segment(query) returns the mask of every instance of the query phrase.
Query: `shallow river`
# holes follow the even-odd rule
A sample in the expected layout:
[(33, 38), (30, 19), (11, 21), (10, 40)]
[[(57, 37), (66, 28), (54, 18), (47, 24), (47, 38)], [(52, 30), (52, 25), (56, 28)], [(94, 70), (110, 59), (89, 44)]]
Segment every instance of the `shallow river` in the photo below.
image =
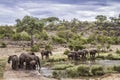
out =
[[(94, 60), (96, 61), (91, 61), (79, 62), (75, 62), (76, 65), (81, 64), (86, 64), (90, 66), (93, 65), (101, 65), (105, 67), (111, 66), (118, 65), (120, 64), (120, 60)], [(46, 76), (47, 77), (52, 76), (53, 69), (52, 71), (50, 68), (46, 67), (42, 67), (41, 70), (42, 75)], [(65, 64), (67, 64), (66, 62)]]

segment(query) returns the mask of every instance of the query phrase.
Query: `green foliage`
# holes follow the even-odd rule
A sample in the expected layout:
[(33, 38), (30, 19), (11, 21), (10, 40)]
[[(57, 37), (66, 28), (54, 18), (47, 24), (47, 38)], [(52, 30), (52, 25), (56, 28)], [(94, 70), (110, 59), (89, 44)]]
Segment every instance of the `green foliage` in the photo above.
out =
[(68, 77), (78, 77), (79, 75), (77, 69), (77, 67), (71, 67), (66, 69), (66, 73)]
[(59, 76), (59, 72), (55, 71), (53, 71), (52, 74), (54, 78), (58, 78)]
[(0, 38), (2, 38), (7, 37), (8, 39), (11, 38), (12, 34), (14, 34), (14, 30), (13, 30), (12, 26), (0, 26)]
[(53, 66), (53, 68), (51, 69), (56, 70), (65, 70), (67, 68), (75, 66), (72, 64), (60, 64), (58, 65)]
[(57, 29), (59, 31), (65, 30), (67, 28), (64, 26), (58, 26)]
[(92, 65), (91, 72), (94, 76), (95, 75), (100, 76), (105, 74), (104, 68), (102, 66), (98, 65), (94, 65), (93, 67)]
[(66, 49), (63, 54), (68, 55), (69, 52), (70, 54), (70, 50)]
[(4, 48), (8, 46), (3, 42), (0, 43), (0, 48)]
[(12, 35), (12, 39), (16, 41), (21, 40), (21, 34), (20, 33), (16, 33)]
[(59, 80), (60, 80), (60, 78), (66, 77), (66, 73), (64, 71), (56, 70), (52, 72), (53, 77), (58, 79)]
[(78, 71), (79, 76), (89, 76), (90, 74), (90, 67), (86, 65), (79, 65), (77, 69)]
[(29, 33), (23, 32), (20, 34), (21, 40), (26, 41), (30, 41), (30, 36), (27, 34)]
[(117, 65), (113, 67), (114, 71), (120, 72), (120, 65)]
[(67, 42), (70, 38), (73, 38), (71, 37), (75, 34), (73, 33), (69, 30), (61, 30), (63, 31), (59, 31), (57, 32), (57, 36), (59, 36), (60, 38), (64, 38)]
[(5, 68), (6, 62), (4, 59), (0, 59), (0, 79), (4, 78), (3, 77), (4, 72)]
[(112, 60), (114, 56), (111, 54), (109, 54), (105, 57), (108, 59)]
[(83, 50), (81, 49), (85, 49), (85, 46), (83, 45), (84, 43), (78, 39), (74, 40), (70, 40), (69, 44), (68, 42), (68, 46), (72, 51), (74, 49), (76, 51), (80, 49)]
[(23, 33), (16, 33), (12, 35), (12, 39), (16, 41), (21, 41), (19, 40), (28, 41), (30, 40), (30, 36), (25, 32), (21, 32)]
[(52, 36), (52, 39), (53, 43), (62, 44), (62, 43), (66, 43), (66, 40), (63, 38), (61, 38), (57, 36)]
[(35, 45), (31, 47), (31, 51), (34, 52), (38, 52), (40, 47), (39, 45)]
[(53, 49), (52, 46), (53, 45), (47, 44), (46, 43), (45, 50), (50, 50), (51, 51)]
[(116, 52), (118, 54), (120, 54), (120, 50), (117, 49)]
[(46, 31), (44, 29), (43, 31), (38, 33), (39, 34), (35, 34), (35, 37), (38, 39), (48, 40), (49, 37)]
[(66, 59), (64, 58), (51, 58), (47, 61), (50, 62), (57, 62), (66, 61)]

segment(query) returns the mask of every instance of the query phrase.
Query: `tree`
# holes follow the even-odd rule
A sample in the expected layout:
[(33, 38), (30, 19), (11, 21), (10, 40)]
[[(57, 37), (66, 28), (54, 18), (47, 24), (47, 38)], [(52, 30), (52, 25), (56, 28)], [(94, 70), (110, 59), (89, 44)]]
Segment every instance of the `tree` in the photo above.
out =
[(103, 15), (100, 15), (96, 16), (97, 21), (102, 22), (106, 21), (107, 19), (107, 17)]
[(19, 32), (26, 31), (31, 37), (31, 47), (32, 47), (34, 43), (33, 38), (34, 33), (36, 33), (40, 31), (42, 31), (44, 24), (37, 18), (30, 16), (25, 16), (24, 18), (20, 20), (21, 19), (17, 19), (16, 21), (17, 23), (16, 24), (18, 33)]

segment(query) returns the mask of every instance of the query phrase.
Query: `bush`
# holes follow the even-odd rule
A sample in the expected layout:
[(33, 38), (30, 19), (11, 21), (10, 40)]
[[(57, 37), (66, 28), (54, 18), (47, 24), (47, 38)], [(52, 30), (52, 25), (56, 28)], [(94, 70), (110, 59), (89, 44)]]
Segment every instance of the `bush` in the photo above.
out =
[(85, 65), (79, 65), (77, 69), (79, 76), (89, 76), (90, 74), (90, 70), (89, 66)]
[(4, 48), (8, 46), (6, 44), (2, 42), (1, 44), (0, 42), (0, 48)]
[(105, 56), (99, 55), (101, 56), (97, 56), (96, 59), (105, 59)]
[(105, 74), (104, 69), (103, 67), (98, 65), (94, 65), (93, 67), (92, 65), (91, 72), (94, 76), (95, 75), (100, 76)]
[(116, 52), (118, 54), (120, 54), (120, 50), (117, 49)]
[(16, 41), (21, 40), (21, 36), (20, 33), (16, 33), (12, 35), (12, 39)]
[(49, 37), (46, 31), (44, 30), (38, 34), (35, 34), (35, 38), (39, 39), (48, 40)]
[(53, 66), (53, 68), (51, 69), (56, 70), (65, 70), (67, 68), (75, 66), (72, 64), (60, 64), (58, 65)]
[(113, 60), (113, 55), (111, 54), (109, 54), (105, 57), (108, 59)]
[(51, 52), (52, 48), (53, 50), (52, 45), (48, 44), (45, 46), (45, 50), (50, 50)]
[(120, 72), (120, 65), (116, 65), (113, 67), (114, 71)]
[(38, 52), (39, 51), (39, 47), (41, 46), (37, 45), (34, 45), (33, 47), (32, 45), (31, 51), (34, 52)]
[(66, 59), (64, 58), (51, 58), (47, 61), (50, 62), (55, 62), (66, 61)]
[(30, 40), (30, 36), (27, 34), (29, 33), (23, 32), (19, 35), (21, 35), (20, 38), (21, 40), (28, 41)]
[(65, 71), (60, 70), (58, 71), (56, 71), (56, 70), (52, 72), (52, 74), (54, 78), (58, 78), (58, 80), (60, 80), (60, 78), (65, 77), (66, 77), (66, 75)]
[(61, 38), (57, 36), (52, 36), (52, 41), (56, 43), (63, 44), (61, 43), (66, 43), (66, 40), (63, 38)]
[(66, 73), (68, 77), (79, 77), (78, 70), (77, 72), (77, 67), (71, 67), (66, 69)]
[(70, 52), (67, 48), (64, 52), (65, 55), (69, 55), (67, 54), (70, 53)]

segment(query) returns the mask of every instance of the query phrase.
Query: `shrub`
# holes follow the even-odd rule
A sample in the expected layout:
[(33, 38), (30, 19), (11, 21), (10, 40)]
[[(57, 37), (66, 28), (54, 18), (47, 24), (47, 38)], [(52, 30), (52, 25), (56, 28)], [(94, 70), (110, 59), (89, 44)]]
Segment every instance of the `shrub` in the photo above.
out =
[(30, 40), (30, 36), (27, 34), (29, 33), (23, 32), (19, 35), (21, 35), (20, 38), (21, 40), (28, 41)]
[(55, 62), (66, 61), (66, 59), (64, 58), (51, 58), (47, 61), (50, 62)]
[(58, 65), (53, 66), (53, 68), (51, 69), (56, 70), (63, 70), (67, 68), (75, 66), (72, 64), (60, 64)]
[(19, 40), (21, 40), (21, 36), (20, 33), (16, 33), (12, 35), (12, 39), (16, 41)]
[(117, 49), (116, 52), (118, 54), (120, 54), (120, 50)]
[(45, 46), (45, 50), (52, 50), (52, 48), (53, 50), (52, 45), (48, 44)]
[(65, 55), (69, 55), (67, 54), (70, 53), (70, 52), (67, 48), (64, 52)]
[(90, 70), (89, 66), (85, 65), (79, 65), (77, 69), (78, 71), (79, 76), (89, 76), (90, 74)]
[(1, 44), (0, 42), (0, 47), (3, 48), (7, 47), (7, 46), (3, 41)]
[(109, 54), (105, 57), (108, 59), (113, 60), (113, 55), (111, 54)]
[(58, 80), (60, 80), (60, 78), (65, 77), (66, 77), (66, 75), (65, 71), (59, 70), (60, 71), (57, 70), (56, 72), (56, 70), (52, 72), (52, 74), (54, 78), (58, 78)]
[(39, 51), (39, 47), (41, 46), (37, 45), (34, 45), (33, 47), (32, 45), (31, 51), (34, 52), (38, 52)]
[(98, 59), (105, 59), (105, 56), (100, 55), (100, 56), (95, 57)]
[(58, 78), (59, 77), (59, 73), (57, 71), (53, 71), (52, 74), (54, 78)]
[(77, 69), (77, 67), (71, 67), (66, 69), (66, 73), (68, 77), (78, 77), (79, 75)]
[(66, 43), (66, 40), (63, 38), (61, 38), (57, 36), (52, 36), (52, 41), (56, 43), (63, 44), (61, 43)]
[(92, 65), (91, 72), (94, 76), (95, 75), (100, 76), (105, 74), (104, 69), (103, 67), (98, 65), (94, 65), (93, 67)]
[(113, 67), (114, 71), (120, 72), (120, 65), (116, 65)]

